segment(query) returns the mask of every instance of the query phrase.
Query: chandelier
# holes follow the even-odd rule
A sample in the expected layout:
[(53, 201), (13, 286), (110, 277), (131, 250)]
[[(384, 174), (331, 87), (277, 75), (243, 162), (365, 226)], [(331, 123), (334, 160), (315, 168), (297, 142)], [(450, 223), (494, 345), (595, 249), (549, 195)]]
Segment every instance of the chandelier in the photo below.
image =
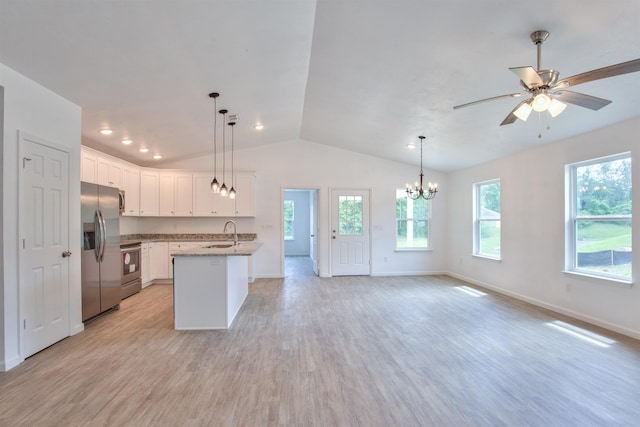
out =
[(416, 200), (420, 198), (427, 200), (431, 200), (436, 196), (437, 192), (437, 183), (433, 183), (429, 182), (427, 188), (424, 188), (423, 183), (424, 176), (423, 167), (423, 141), (425, 138), (425, 136), (417, 136), (420, 140), (420, 151), (421, 155), (420, 157), (421, 161), (420, 165), (419, 184), (417, 181), (415, 184), (415, 188), (412, 188), (410, 184), (406, 184), (406, 189), (407, 197)]

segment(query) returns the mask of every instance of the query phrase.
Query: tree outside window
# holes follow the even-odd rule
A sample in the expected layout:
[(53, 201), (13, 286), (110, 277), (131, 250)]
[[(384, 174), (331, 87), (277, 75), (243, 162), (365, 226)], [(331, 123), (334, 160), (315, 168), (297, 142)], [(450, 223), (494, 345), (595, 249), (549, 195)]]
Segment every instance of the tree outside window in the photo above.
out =
[(501, 184), (499, 179), (474, 184), (475, 206), (474, 237), (474, 254), (476, 255), (499, 259), (501, 256)]
[(284, 236), (285, 240), (294, 240), (295, 236), (294, 235), (294, 218), (295, 204), (293, 200), (284, 200)]
[(631, 158), (629, 152), (624, 154), (573, 164), (567, 166), (570, 182), (569, 203), (570, 209), (567, 229), (569, 246), (567, 259), (567, 270), (586, 274), (630, 281), (632, 274), (632, 199)]
[(416, 200), (408, 198), (405, 189), (398, 189), (396, 192), (396, 222), (397, 226), (396, 239), (396, 248), (401, 249), (425, 249), (429, 248), (429, 201), (421, 198)]

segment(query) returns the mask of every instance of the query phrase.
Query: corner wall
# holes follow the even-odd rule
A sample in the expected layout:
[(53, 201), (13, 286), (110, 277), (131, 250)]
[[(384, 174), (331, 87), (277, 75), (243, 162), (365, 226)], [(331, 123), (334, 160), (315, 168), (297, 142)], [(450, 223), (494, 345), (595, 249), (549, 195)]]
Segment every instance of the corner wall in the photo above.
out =
[(18, 187), (19, 176), (18, 141), (18, 130), (23, 131), (47, 141), (69, 148), (70, 156), (70, 191), (69, 195), (70, 205), (70, 251), (78, 256), (70, 257), (70, 295), (71, 299), (70, 320), (70, 332), (75, 333), (82, 329), (81, 315), (80, 240), (79, 236), (80, 224), (80, 174), (81, 108), (0, 63), (0, 86), (4, 86), (4, 122), (2, 152), (2, 227), (0, 234), (2, 238), (2, 259), (0, 263), (3, 267), (0, 283), (1, 296), (0, 313), (1, 322), (0, 337), (1, 344), (0, 363), (0, 370), (8, 370), (21, 362), (19, 320), (19, 297), (18, 276), (19, 272)]
[[(448, 270), (453, 276), (625, 334), (640, 339), (640, 287), (637, 282), (640, 275), (640, 178), (640, 118), (622, 123), (463, 170), (451, 173), (449, 177)], [(563, 273), (565, 256), (565, 165), (628, 151), (632, 157), (633, 193), (633, 248), (633, 274), (636, 284), (630, 287), (617, 285), (610, 282)], [(500, 262), (472, 256), (473, 210), (472, 184), (495, 178), (501, 178), (502, 199), (501, 237), (502, 258)]]

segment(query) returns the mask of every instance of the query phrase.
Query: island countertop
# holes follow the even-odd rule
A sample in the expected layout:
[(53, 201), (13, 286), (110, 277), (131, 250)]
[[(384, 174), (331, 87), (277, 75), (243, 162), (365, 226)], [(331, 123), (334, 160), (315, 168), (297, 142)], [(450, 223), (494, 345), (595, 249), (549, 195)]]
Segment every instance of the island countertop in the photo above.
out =
[(238, 242), (237, 246), (233, 246), (233, 242), (220, 242), (203, 247), (187, 249), (185, 250), (172, 253), (170, 255), (175, 257), (178, 256), (251, 256), (264, 244), (259, 242)]

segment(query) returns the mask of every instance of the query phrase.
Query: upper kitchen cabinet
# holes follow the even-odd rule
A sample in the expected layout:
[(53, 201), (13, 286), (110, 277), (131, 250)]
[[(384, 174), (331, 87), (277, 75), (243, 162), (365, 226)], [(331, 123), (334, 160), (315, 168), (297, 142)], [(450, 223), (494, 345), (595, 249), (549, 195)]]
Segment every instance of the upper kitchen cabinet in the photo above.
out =
[(177, 216), (184, 217), (193, 216), (193, 174), (189, 173), (180, 172), (162, 171), (159, 176), (159, 184), (160, 188), (159, 201), (159, 210), (160, 216)]
[(142, 168), (140, 172), (140, 216), (159, 216), (159, 197), (160, 193), (159, 180), (159, 172), (154, 169)]
[(122, 177), (122, 164), (118, 161), (106, 157), (100, 156), (98, 157), (97, 172), (97, 183), (101, 185), (120, 188)]
[(239, 173), (235, 175), (234, 185), (237, 195), (235, 201), (235, 215), (241, 217), (251, 217), (255, 216), (255, 209), (254, 202), (255, 198), (254, 194), (255, 176), (253, 173)]
[(122, 175), (121, 188), (124, 192), (125, 198), (125, 209), (122, 216), (140, 216), (140, 170), (137, 166), (125, 164), (122, 169)]
[(81, 152), (81, 181), (97, 184), (98, 154), (95, 152), (84, 147), (82, 147)]

